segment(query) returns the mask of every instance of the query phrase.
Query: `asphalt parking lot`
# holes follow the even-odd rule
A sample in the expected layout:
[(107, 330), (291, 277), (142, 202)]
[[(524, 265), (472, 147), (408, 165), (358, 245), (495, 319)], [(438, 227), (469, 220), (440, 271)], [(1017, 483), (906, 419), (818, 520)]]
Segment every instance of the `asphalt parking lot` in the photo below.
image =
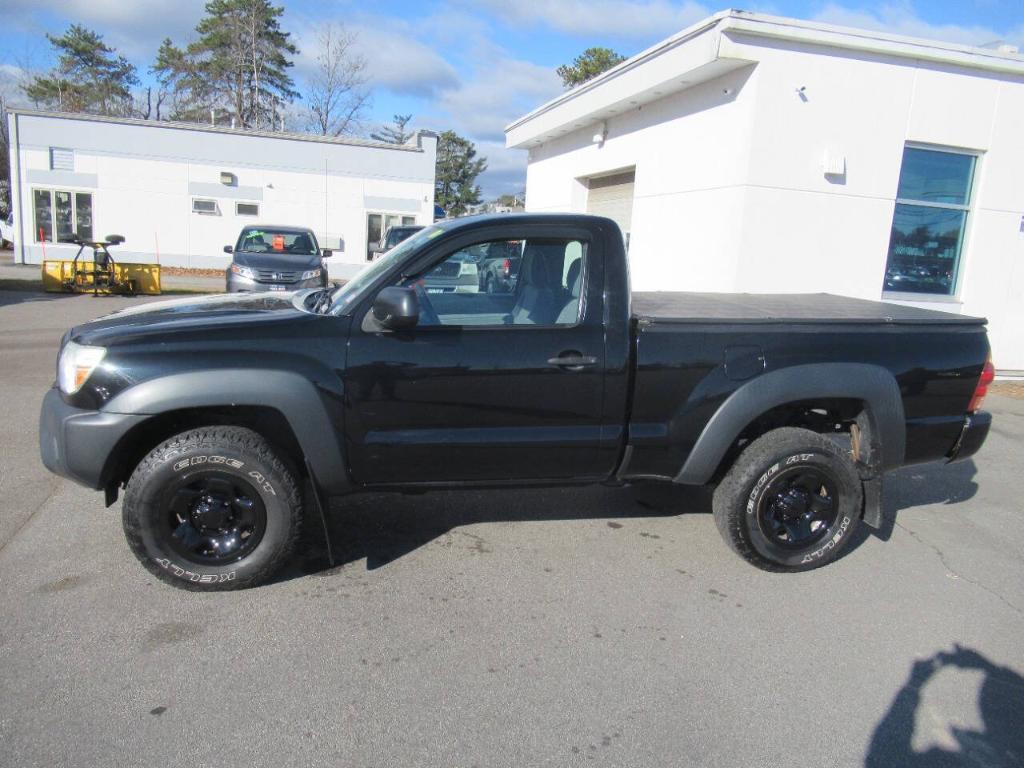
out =
[(903, 469), (886, 486), (886, 530), (860, 536), (854, 549), (831, 567), (801, 575), (762, 574), (729, 553), (714, 528), (706, 492), (644, 489), (434, 493), (421, 496), (356, 496), (335, 505), (331, 523), (342, 563), (329, 569), (315, 534), (288, 573), (274, 584), (247, 592), (204, 595), (182, 592), (159, 583), (134, 561), (121, 534), (119, 506), (104, 510), (102, 496), (49, 475), (38, 461), (36, 419), (64, 329), (139, 299), (44, 296), (27, 292), (0, 292), (0, 389), (4, 397), (0, 440), (0, 765), (379, 766), (1007, 766), (1024, 764), (1024, 400), (990, 397), (996, 419), (988, 443), (972, 462)]

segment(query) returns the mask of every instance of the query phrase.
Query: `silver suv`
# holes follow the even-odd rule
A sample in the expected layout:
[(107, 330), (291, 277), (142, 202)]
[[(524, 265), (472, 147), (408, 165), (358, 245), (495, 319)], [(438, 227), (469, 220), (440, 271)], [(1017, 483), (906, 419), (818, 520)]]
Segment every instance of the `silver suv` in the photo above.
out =
[(226, 292), (288, 291), (297, 289), (323, 287), (327, 285), (327, 270), (323, 260), (331, 255), (331, 250), (320, 249), (313, 231), (303, 228), (259, 225), (244, 227), (235, 246), (225, 246), (224, 251), (233, 255), (232, 263), (226, 271)]

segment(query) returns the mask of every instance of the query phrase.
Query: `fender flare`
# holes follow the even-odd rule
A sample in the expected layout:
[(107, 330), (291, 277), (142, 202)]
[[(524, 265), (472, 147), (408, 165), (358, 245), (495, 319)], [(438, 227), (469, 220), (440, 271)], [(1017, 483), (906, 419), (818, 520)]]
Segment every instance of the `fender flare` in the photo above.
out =
[(727, 452), (747, 425), (771, 409), (795, 401), (823, 398), (846, 398), (864, 401), (874, 439), (880, 450), (878, 469), (883, 471), (902, 466), (905, 452), (906, 428), (902, 399), (898, 384), (891, 372), (881, 366), (850, 363), (824, 363), (793, 366), (763, 374), (737, 389), (724, 401), (705, 426), (680, 471), (674, 479), (674, 483), (701, 485), (710, 481)]
[[(340, 495), (351, 488), (342, 447), (339, 442), (341, 413), (341, 382), (329, 389), (296, 372), (248, 368), (219, 368), (211, 370), (173, 374), (145, 381), (130, 387), (111, 399), (101, 410), (112, 413), (156, 416), (170, 411), (208, 407), (254, 406), (273, 409), (282, 414), (292, 430), (321, 488), (329, 495)], [(337, 407), (331, 410), (327, 403), (336, 399)]]

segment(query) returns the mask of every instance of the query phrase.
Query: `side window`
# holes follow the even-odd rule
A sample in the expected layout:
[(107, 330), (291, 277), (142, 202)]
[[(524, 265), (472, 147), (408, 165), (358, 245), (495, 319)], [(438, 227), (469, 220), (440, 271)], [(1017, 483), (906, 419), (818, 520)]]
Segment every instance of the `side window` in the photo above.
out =
[(578, 240), (529, 238), (492, 240), (474, 244), (456, 251), (422, 274), (407, 280), (405, 284), (415, 286), (421, 300), (420, 326), (443, 325), (461, 326), (506, 325), (558, 326), (576, 324), (579, 320), (587, 243)]

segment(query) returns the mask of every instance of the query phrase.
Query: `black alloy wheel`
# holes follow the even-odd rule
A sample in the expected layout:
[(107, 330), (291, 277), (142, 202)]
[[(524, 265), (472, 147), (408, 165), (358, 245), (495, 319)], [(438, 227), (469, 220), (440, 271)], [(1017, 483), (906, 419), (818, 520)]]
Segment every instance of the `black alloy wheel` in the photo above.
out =
[(238, 477), (219, 471), (201, 470), (180, 478), (178, 483), (168, 489), (164, 502), (165, 533), (168, 538), (167, 543), (176, 553), (190, 562), (201, 565), (218, 565), (241, 560), (258, 546), (266, 529), (266, 510), (260, 495), (250, 483)]
[(757, 520), (763, 534), (781, 546), (796, 548), (802, 548), (820, 541), (835, 522), (839, 510), (835, 500), (836, 480), (830, 476), (827, 470), (803, 466), (797, 466), (784, 471), (769, 484), (760, 498), (757, 513)]

